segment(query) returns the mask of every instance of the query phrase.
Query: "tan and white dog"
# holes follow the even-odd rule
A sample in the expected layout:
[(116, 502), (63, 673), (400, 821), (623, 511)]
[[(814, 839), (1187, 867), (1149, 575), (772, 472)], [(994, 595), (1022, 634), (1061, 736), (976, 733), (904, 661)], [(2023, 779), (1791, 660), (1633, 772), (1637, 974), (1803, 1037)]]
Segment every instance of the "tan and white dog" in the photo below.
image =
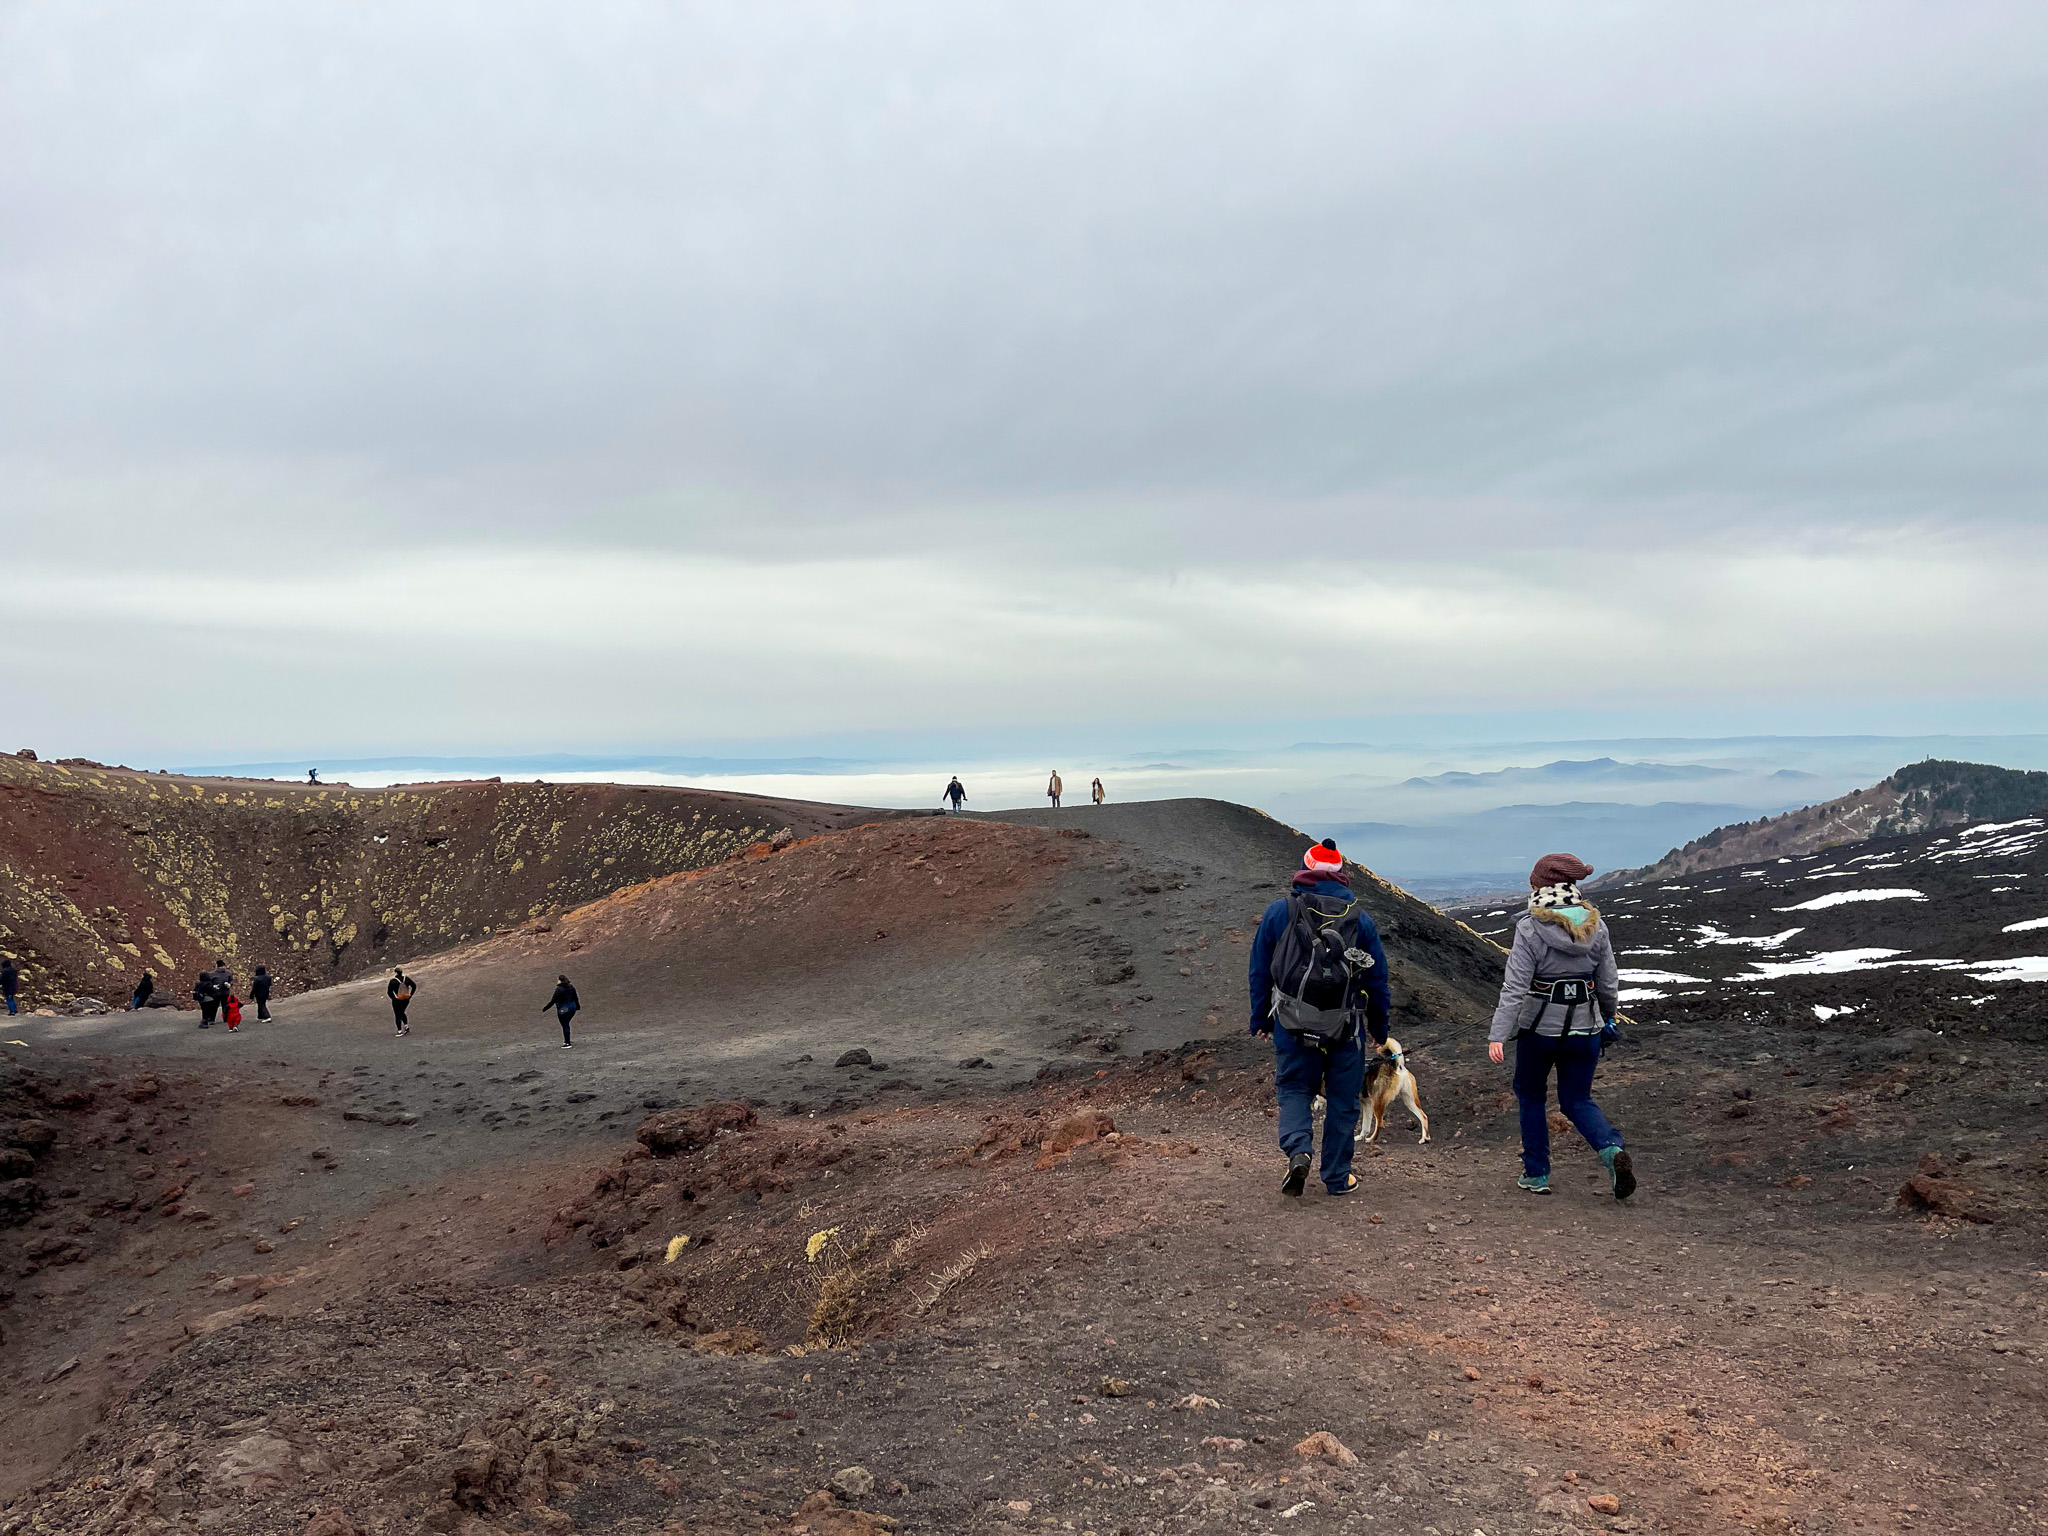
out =
[[(1397, 1102), (1405, 1103), (1421, 1129), (1418, 1145), (1429, 1141), (1429, 1121), (1419, 1102), (1417, 1083), (1405, 1060), (1405, 1053), (1398, 1040), (1390, 1036), (1369, 1060), (1361, 1095), (1362, 1116), (1353, 1140), (1357, 1142), (1376, 1142), (1385, 1124), (1388, 1112)], [(1326, 1100), (1318, 1094), (1312, 1107), (1319, 1117), (1326, 1111)]]
[(1386, 1122), (1388, 1113), (1397, 1102), (1404, 1103), (1420, 1127), (1419, 1144), (1429, 1142), (1429, 1121), (1419, 1102), (1416, 1078), (1406, 1064), (1404, 1052), (1398, 1040), (1390, 1036), (1369, 1061), (1361, 1097), (1363, 1114), (1354, 1140), (1369, 1143), (1376, 1141)]

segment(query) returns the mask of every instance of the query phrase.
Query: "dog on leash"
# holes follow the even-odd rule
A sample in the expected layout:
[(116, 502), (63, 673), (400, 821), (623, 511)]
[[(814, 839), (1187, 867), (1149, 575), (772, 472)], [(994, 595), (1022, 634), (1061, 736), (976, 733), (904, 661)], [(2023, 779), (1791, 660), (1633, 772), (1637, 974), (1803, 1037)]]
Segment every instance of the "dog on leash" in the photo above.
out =
[(1417, 1081), (1406, 1063), (1405, 1054), (1398, 1040), (1390, 1036), (1370, 1059), (1361, 1095), (1364, 1112), (1354, 1140), (1367, 1143), (1376, 1142), (1395, 1103), (1404, 1103), (1420, 1127), (1419, 1145), (1430, 1141), (1429, 1120), (1419, 1102)]
[[(1418, 1145), (1429, 1141), (1429, 1119), (1420, 1106), (1416, 1079), (1406, 1064), (1405, 1053), (1398, 1040), (1390, 1036), (1369, 1061), (1361, 1095), (1362, 1114), (1354, 1142), (1376, 1143), (1392, 1106), (1404, 1102), (1422, 1130)], [(1313, 1107), (1318, 1116), (1324, 1112), (1327, 1101), (1318, 1094)]]

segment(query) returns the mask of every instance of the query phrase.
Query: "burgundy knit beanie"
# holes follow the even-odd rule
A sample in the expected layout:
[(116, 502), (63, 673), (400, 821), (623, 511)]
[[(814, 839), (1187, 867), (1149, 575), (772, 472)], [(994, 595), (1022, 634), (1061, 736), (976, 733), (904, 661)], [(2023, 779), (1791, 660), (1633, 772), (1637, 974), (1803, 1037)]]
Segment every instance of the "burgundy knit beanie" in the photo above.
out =
[(1594, 869), (1570, 853), (1550, 853), (1538, 860), (1529, 877), (1530, 886), (1537, 889), (1564, 883), (1575, 883), (1593, 874)]

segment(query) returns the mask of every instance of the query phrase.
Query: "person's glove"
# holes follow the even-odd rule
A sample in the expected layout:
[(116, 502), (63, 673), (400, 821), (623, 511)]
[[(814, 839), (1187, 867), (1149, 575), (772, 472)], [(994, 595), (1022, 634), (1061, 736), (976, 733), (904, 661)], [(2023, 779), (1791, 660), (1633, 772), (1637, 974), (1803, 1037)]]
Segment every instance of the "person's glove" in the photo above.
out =
[(1602, 1048), (1610, 1046), (1620, 1038), (1620, 1032), (1616, 1022), (1612, 1017), (1604, 1021), (1599, 1037)]

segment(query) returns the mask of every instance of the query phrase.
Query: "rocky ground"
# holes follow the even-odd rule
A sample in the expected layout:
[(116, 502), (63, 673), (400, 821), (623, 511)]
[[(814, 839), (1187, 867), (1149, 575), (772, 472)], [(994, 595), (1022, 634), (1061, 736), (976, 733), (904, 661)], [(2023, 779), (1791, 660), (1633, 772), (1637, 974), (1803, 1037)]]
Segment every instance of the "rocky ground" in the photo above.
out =
[[(1242, 1532), (2002, 1531), (2040, 1528), (2048, 1311), (2040, 1129), (1946, 1036), (1848, 1033), (1814, 1018), (1646, 1017), (1602, 1067), (1600, 1096), (1636, 1149), (1643, 1189), (1617, 1206), (1593, 1157), (1562, 1135), (1556, 1195), (1515, 1192), (1514, 1116), (1503, 1070), (1484, 1061), (1478, 940), (1380, 895), (1411, 978), (1400, 1022), (1434, 1127), (1427, 1146), (1397, 1120), (1350, 1200), (1278, 1195), (1268, 1060), (1241, 1029), (1243, 935), (1297, 844), (1249, 822), (1165, 809), (1077, 840), (1052, 827), (993, 829), (982, 852), (1012, 871), (968, 916), (934, 920), (926, 961), (985, 952), (1012, 977), (1035, 950), (1049, 970), (994, 1073), (953, 1065), (886, 1089), (894, 1071), (788, 1063), (782, 1042), (689, 1069), (696, 1032), (664, 1057), (652, 1016), (590, 1027), (588, 1051), (562, 1052), (484, 1011), (395, 1042), (375, 995), (315, 995), (300, 1016), (224, 1039), (123, 1020), (18, 1022), (0, 1098), (18, 1224), (0, 1235), (10, 1427), (0, 1532), (647, 1532)], [(817, 880), (646, 898), (715, 950)], [(451, 973), (552, 964), (550, 932), (450, 961)], [(1129, 953), (1057, 967), (1058, 936), (1085, 918)], [(2048, 1077), (2039, 1040), (1990, 1033), (2012, 1083)], [(583, 958), (646, 947), (616, 907), (592, 919)], [(893, 1070), (890, 1013), (843, 1037)], [(880, 911), (913, 889), (892, 871), (848, 910)], [(857, 993), (869, 959), (851, 948), (828, 969)], [(931, 851), (866, 846), (856, 863), (902, 865)]]

